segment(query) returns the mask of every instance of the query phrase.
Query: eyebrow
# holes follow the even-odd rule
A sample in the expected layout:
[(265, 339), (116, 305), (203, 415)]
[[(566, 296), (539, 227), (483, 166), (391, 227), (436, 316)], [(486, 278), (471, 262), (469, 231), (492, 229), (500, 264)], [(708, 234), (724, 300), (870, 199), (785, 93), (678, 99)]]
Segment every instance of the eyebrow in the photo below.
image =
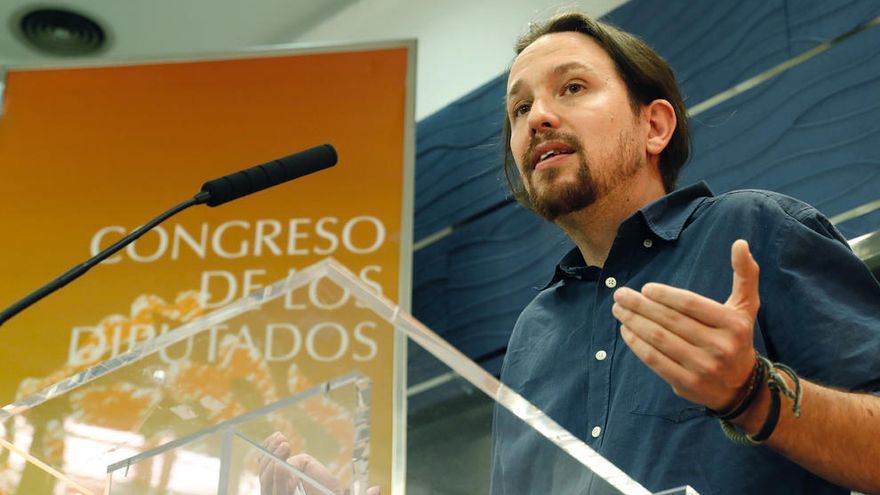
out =
[[(556, 66), (552, 71), (553, 75), (558, 76), (574, 70), (584, 70), (590, 72), (594, 72), (593, 68), (582, 63), (573, 61)], [(522, 80), (516, 80), (507, 94), (506, 99), (509, 102), (513, 96), (514, 96), (521, 90), (522, 84)]]

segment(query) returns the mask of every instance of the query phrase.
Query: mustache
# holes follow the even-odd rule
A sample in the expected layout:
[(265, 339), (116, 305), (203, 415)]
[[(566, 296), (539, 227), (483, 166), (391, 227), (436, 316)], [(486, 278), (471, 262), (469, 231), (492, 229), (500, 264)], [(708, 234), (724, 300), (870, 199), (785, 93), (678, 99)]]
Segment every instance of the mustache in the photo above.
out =
[(553, 141), (559, 141), (574, 149), (576, 153), (581, 153), (583, 146), (580, 140), (574, 135), (556, 131), (548, 131), (538, 136), (536, 136), (531, 139), (526, 150), (521, 157), (521, 163), (526, 164), (528, 171), (533, 169), (532, 165), (534, 157), (535, 149), (544, 142)]

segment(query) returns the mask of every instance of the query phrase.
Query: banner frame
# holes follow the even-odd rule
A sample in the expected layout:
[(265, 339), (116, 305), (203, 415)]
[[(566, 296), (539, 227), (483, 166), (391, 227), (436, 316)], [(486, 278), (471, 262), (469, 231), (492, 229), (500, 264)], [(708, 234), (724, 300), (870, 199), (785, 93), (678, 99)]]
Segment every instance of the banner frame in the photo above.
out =
[[(411, 309), (415, 174), (415, 121), (417, 38), (394, 38), (379, 41), (357, 41), (289, 43), (256, 46), (226, 51), (160, 55), (143, 57), (97, 58), (76, 57), (57, 62), (43, 61), (31, 64), (0, 64), (0, 119), (4, 117), (6, 82), (10, 74), (17, 71), (30, 71), (109, 68), (155, 64), (191, 63), (269, 58), (283, 56), (358, 52), (405, 48), (407, 61), (405, 86), (406, 90), (403, 129), (403, 166), (401, 211), (401, 234), (398, 273), (398, 306), (409, 313)], [(405, 494), (406, 488), (407, 375), (407, 336), (396, 328), (393, 342), (392, 387), (391, 492)]]

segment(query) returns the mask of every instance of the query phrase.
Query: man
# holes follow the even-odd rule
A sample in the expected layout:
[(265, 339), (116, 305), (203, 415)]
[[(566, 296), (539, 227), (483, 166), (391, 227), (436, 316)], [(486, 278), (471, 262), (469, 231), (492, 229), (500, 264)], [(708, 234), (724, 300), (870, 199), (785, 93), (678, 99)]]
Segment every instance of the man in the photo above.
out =
[[(880, 390), (880, 287), (829, 222), (814, 209), (794, 199), (766, 191), (740, 191), (714, 197), (704, 183), (674, 191), (677, 173), (689, 154), (684, 106), (670, 67), (638, 39), (580, 14), (570, 12), (533, 27), (519, 43), (507, 84), (507, 178), (520, 201), (564, 230), (577, 246), (562, 259), (549, 283), (523, 312), (513, 330), (501, 379), (652, 492), (688, 484), (703, 494), (778, 493), (849, 493), (849, 489), (880, 493), (880, 398), (872, 394)], [(559, 467), (538, 439), (501, 411), (496, 413), (492, 490), (499, 493), (580, 493), (599, 485)], [(720, 427), (719, 415), (727, 419), (727, 435)]]

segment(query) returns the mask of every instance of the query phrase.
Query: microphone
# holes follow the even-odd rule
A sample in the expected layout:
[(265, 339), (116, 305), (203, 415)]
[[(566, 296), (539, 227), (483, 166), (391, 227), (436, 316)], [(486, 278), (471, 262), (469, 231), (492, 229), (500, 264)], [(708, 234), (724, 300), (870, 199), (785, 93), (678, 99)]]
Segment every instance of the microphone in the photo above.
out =
[(66, 272), (7, 308), (0, 313), (0, 326), (21, 311), (80, 277), (93, 267), (131, 243), (168, 218), (194, 205), (203, 204), (214, 207), (236, 199), (335, 165), (338, 159), (336, 151), (332, 145), (324, 144), (216, 179), (204, 183), (200, 192), (188, 200), (173, 207), (94, 256)]
[(209, 207), (214, 207), (236, 199), (262, 190), (327, 168), (337, 163), (337, 152), (330, 144), (324, 144), (216, 179), (204, 183), (200, 191), (208, 193), (210, 197), (204, 201)]

